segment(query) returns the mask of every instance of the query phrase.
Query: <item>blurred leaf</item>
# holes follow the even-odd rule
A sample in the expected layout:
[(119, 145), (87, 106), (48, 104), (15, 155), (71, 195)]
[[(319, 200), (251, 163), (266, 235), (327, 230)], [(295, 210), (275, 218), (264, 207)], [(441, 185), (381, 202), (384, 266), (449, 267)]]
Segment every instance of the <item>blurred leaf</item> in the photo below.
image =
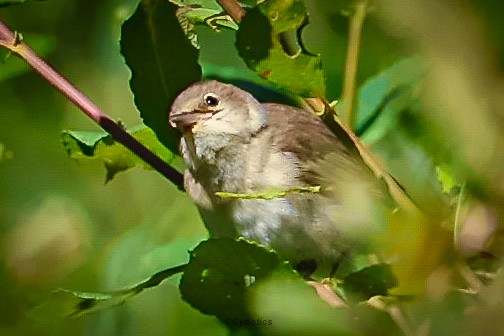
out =
[(36, 1), (43, 2), (48, 0), (0, 0), (0, 7), (6, 7), (12, 5), (16, 5), (25, 3), (31, 1)]
[[(357, 118), (357, 134), (362, 136), (363, 141), (367, 143), (371, 143), (375, 142), (385, 135), (388, 131), (396, 127), (399, 121), (399, 117), (402, 111), (420, 103), (419, 98), (415, 96), (415, 90), (425, 76), (426, 72), (426, 66), (421, 57), (413, 57), (404, 59), (394, 64), (377, 75), (368, 79), (359, 90), (358, 95)], [(344, 106), (344, 101), (340, 103)]]
[(252, 286), (271, 275), (276, 270), (284, 270), (288, 273), (296, 275), (289, 264), (281, 260), (276, 253), (255, 243), (248, 242), (242, 239), (210, 239), (203, 242), (191, 252), (191, 259), (181, 279), (180, 288), (184, 300), (203, 313), (217, 316), (220, 319), (232, 325), (232, 321), (236, 319), (247, 319), (250, 312), (247, 305), (246, 298), (247, 293)]
[(388, 220), (387, 233), (375, 239), (375, 246), (385, 260), (391, 260), (390, 266), (398, 285), (390, 289), (390, 293), (394, 295), (423, 295), (427, 289), (427, 281), (434, 271), (447, 264), (451, 265), (454, 257), (453, 234), (451, 230), (441, 226), (437, 218), (417, 217), (402, 211), (398, 211), (390, 215)]
[[(236, 38), (236, 45), (240, 55), (244, 60), (248, 67), (254, 71), (260, 76), (288, 91), (306, 97), (325, 96), (325, 80), (320, 57), (309, 53), (304, 48), (299, 38), (301, 30), (307, 20), (307, 12), (303, 1), (299, 0), (288, 1), (272, 0), (266, 2), (262, 2), (248, 12), (242, 19)], [(299, 49), (290, 56), (284, 49), (293, 48)], [(289, 32), (295, 34), (294, 40), (286, 38)]]
[[(352, 326), (355, 331), (359, 331), (358, 335), (384, 335), (391, 336), (395, 335), (400, 336), (409, 335), (405, 330), (401, 330), (401, 326), (396, 321), (392, 319), (389, 313), (371, 306), (368, 302), (362, 303), (352, 307), (351, 316), (349, 319)], [(396, 310), (400, 310), (397, 307)]]
[(183, 271), (185, 264), (158, 272), (147, 279), (136, 285), (123, 290), (107, 293), (95, 293), (71, 291), (64, 289), (60, 289), (52, 293), (48, 301), (40, 306), (35, 308), (32, 314), (33, 318), (46, 319), (57, 317), (62, 318), (77, 317), (94, 312), (109, 308), (123, 303), (144, 290), (158, 285), (164, 280)]
[(361, 254), (349, 255), (344, 258), (341, 263), (338, 267), (336, 271), (335, 277), (338, 279), (343, 279), (354, 273), (361, 271), (375, 264), (376, 264), (376, 256), (362, 253)]
[[(70, 158), (74, 159), (78, 161), (85, 160), (98, 160), (103, 162), (107, 171), (106, 182), (110, 181), (117, 173), (137, 166), (141, 166), (147, 169), (151, 169), (151, 167), (129, 150), (121, 144), (117, 142), (109, 135), (103, 132), (73, 131), (66, 131), (62, 133), (62, 142)], [(129, 133), (136, 139), (165, 161), (168, 163), (176, 156), (160, 143), (153, 131), (149, 127), (142, 126), (131, 129)]]
[(2, 143), (0, 143), (0, 161), (4, 160), (10, 157), (12, 157), (12, 153), (7, 150), (6, 146)]
[(272, 322), (268, 325), (264, 325), (260, 330), (263, 335), (358, 335), (359, 333), (353, 330), (349, 322), (349, 310), (345, 308), (335, 308), (330, 306), (317, 295), (315, 290), (299, 277), (293, 277), (286, 274), (278, 274), (251, 288), (249, 295), (253, 315)]
[(178, 153), (178, 141), (179, 137), (175, 130), (170, 127), (167, 120), (167, 114), (171, 104), (177, 94), (190, 84), (201, 79), (201, 69), (197, 62), (198, 52), (186, 37), (176, 17), (176, 6), (161, 0), (142, 0), (138, 6), (135, 12), (122, 26), (121, 45), (121, 51), (132, 73), (130, 86), (135, 96), (135, 103), (140, 112), (145, 124), (155, 132), (160, 141), (174, 153)]
[(437, 166), (436, 169), (437, 177), (439, 181), (442, 185), (444, 193), (449, 194), (454, 190), (457, 188), (460, 188), (461, 184), (456, 180), (453, 174), (448, 166)]
[(345, 307), (334, 307), (329, 305), (317, 295), (315, 290), (299, 277), (293, 277), (286, 274), (275, 274), (275, 275), (252, 288), (249, 297), (252, 304), (253, 316), (268, 320), (270, 324), (265, 324), (260, 330), (261, 334), (268, 335), (404, 335), (386, 313), (372, 308), (366, 303), (362, 303)]
[(388, 264), (383, 263), (369, 266), (358, 271), (350, 274), (342, 280), (342, 282), (339, 286), (344, 292), (346, 297), (355, 299), (359, 301), (368, 299), (374, 296), (380, 295), (384, 296), (388, 294), (388, 290), (396, 286), (397, 286), (397, 280)]
[[(24, 73), (30, 71), (32, 68), (19, 58), (14, 56), (6, 50), (0, 47), (0, 81), (6, 80)], [(51, 53), (54, 49), (56, 44), (55, 39), (51, 36), (27, 33), (22, 40), (29, 44), (31, 48), (35, 50), (40, 56), (45, 57)]]

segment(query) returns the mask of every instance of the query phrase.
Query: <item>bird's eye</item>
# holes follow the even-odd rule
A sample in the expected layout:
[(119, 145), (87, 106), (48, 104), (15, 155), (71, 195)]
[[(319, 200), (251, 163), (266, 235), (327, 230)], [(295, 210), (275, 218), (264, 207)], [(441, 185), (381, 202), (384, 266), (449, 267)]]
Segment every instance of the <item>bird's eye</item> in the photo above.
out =
[(204, 101), (206, 105), (210, 107), (214, 107), (218, 105), (220, 101), (219, 100), (216, 96), (215, 94), (209, 93), (204, 96)]

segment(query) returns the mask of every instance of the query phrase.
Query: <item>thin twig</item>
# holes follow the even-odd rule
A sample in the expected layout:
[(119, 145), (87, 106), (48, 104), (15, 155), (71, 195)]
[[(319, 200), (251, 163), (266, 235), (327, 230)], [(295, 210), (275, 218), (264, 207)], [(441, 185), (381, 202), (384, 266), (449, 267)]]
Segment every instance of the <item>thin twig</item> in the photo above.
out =
[(0, 21), (0, 46), (9, 50), (24, 60), (53, 86), (64, 95), (89, 117), (96, 122), (99, 126), (112, 135), (114, 139), (129, 149), (153, 168), (173, 183), (181, 190), (183, 190), (183, 176), (179, 172), (169, 165), (134, 138), (108, 116), (99, 109), (92, 101), (49, 65), (29, 47), (21, 41), (19, 37)]
[(346, 60), (345, 69), (343, 93), (343, 100), (345, 101), (344, 122), (352, 129), (354, 129), (355, 119), (354, 107), (355, 99), (355, 91), (358, 63), (359, 57), (361, 36), (363, 23), (365, 19), (367, 10), (367, 0), (356, 0), (354, 12), (350, 19), (349, 26), (349, 36)]

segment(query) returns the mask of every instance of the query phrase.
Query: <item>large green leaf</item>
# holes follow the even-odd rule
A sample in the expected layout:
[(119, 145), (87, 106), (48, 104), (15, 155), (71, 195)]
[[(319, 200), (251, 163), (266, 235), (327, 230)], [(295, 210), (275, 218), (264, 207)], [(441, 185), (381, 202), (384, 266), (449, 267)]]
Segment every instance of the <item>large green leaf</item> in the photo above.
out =
[[(240, 55), (248, 66), (260, 76), (288, 91), (306, 97), (325, 96), (325, 79), (320, 56), (311, 54), (305, 49), (299, 37), (302, 28), (307, 21), (307, 12), (303, 0), (271, 0), (266, 2), (262, 2), (247, 13), (242, 19), (236, 38), (236, 45)], [(288, 46), (298, 49), (294, 54), (283, 49), (290, 49)], [(295, 35), (295, 39), (289, 38), (290, 34)]]
[(246, 298), (251, 286), (267, 278), (275, 271), (283, 271), (295, 275), (288, 263), (282, 261), (275, 252), (253, 243), (241, 239), (237, 240), (231, 239), (210, 239), (202, 243), (191, 252), (191, 258), (180, 283), (180, 287), (183, 299), (202, 312), (206, 314), (214, 315), (232, 326), (236, 326), (232, 321), (250, 318), (250, 313)]
[(2, 143), (0, 143), (0, 161), (4, 160), (6, 156), (7, 151), (5, 145)]
[(6, 7), (12, 5), (16, 5), (21, 4), (32, 1), (37, 1), (41, 2), (46, 1), (48, 0), (0, 0), (0, 7)]
[(173, 152), (177, 153), (178, 139), (178, 133), (168, 126), (167, 113), (172, 102), (178, 93), (190, 84), (201, 79), (201, 68), (197, 62), (198, 52), (186, 37), (176, 16), (177, 6), (162, 0), (142, 0), (134, 13), (122, 26), (121, 51), (132, 73), (130, 85), (135, 97), (135, 103), (140, 112), (145, 124), (155, 132), (160, 141)]
[[(66, 131), (62, 133), (62, 142), (70, 158), (80, 161), (91, 160), (95, 160), (103, 162), (107, 172), (106, 179), (107, 182), (113, 178), (117, 173), (136, 166), (140, 166), (148, 169), (152, 168), (128, 149), (121, 144), (113, 140), (111, 136), (103, 132), (71, 131)], [(161, 144), (152, 130), (147, 127), (142, 126), (131, 130), (130, 132), (133, 137), (142, 143), (154, 153), (166, 162), (171, 162), (176, 155)]]

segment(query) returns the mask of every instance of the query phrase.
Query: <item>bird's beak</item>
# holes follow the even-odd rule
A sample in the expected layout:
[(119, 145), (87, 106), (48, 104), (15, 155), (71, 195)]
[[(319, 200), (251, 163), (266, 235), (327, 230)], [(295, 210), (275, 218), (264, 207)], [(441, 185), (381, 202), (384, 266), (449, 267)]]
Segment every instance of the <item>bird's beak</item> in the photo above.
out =
[(170, 125), (173, 127), (179, 128), (180, 130), (185, 131), (189, 130), (200, 121), (206, 120), (212, 117), (212, 112), (193, 111), (189, 111), (191, 112), (170, 113), (169, 120)]

